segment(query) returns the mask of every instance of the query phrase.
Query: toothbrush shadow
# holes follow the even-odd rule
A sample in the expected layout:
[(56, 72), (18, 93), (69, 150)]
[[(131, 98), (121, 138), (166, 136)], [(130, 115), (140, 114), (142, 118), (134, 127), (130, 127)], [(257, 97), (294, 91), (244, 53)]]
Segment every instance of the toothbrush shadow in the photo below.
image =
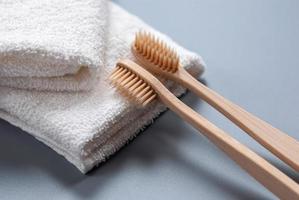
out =
[[(268, 196), (263, 194), (244, 184), (243, 185), (233, 180), (233, 178), (228, 177), (221, 173), (215, 171), (208, 166), (204, 164), (204, 161), (199, 163), (197, 160), (197, 162), (193, 159), (183, 154), (177, 149), (177, 145), (170, 141), (168, 137), (172, 137), (171, 132), (165, 135), (161, 135), (156, 138), (161, 143), (159, 145), (163, 147), (163, 151), (165, 158), (170, 158), (174, 163), (174, 165), (179, 166), (184, 169), (184, 170), (190, 177), (197, 178), (199, 183), (204, 183), (216, 188), (224, 193), (228, 194), (235, 199), (242, 199), (246, 200), (255, 199), (270, 199)], [(208, 148), (207, 143), (201, 143), (201, 149), (205, 148), (204, 145)], [(157, 155), (160, 151), (156, 149), (157, 153), (153, 153), (153, 155)], [(160, 160), (162, 156), (159, 158)]]

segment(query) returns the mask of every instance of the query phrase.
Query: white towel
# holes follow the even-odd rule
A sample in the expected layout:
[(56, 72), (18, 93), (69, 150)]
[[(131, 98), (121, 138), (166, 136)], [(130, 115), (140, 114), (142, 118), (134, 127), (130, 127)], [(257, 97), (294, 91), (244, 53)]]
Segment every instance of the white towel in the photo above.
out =
[(0, 1), (0, 85), (18, 88), (23, 88), (43, 90), (88, 90), (94, 85), (96, 70), (104, 64), (104, 49), (106, 40), (105, 36), (107, 28), (108, 0), (47, 0), (43, 1), (37, 0), (16, 0), (14, 1)]
[[(181, 59), (182, 66), (187, 68), (192, 74), (197, 75), (203, 71), (203, 61), (199, 56), (184, 49), (176, 44), (167, 37), (149, 27), (136, 17), (130, 14), (113, 3), (109, 2), (109, 22), (106, 58), (105, 67), (98, 72), (100, 79), (95, 88), (90, 91), (73, 93), (67, 92), (60, 92), (56, 93), (44, 91), (34, 91), (18, 90), (5, 87), (0, 87), (0, 117), (21, 128), (29, 133), (52, 148), (72, 163), (84, 174), (99, 163), (103, 161), (118, 150), (138, 133), (146, 125), (152, 123), (152, 121), (165, 107), (157, 102), (152, 104), (146, 108), (136, 108), (115, 91), (109, 84), (106, 79), (114, 68), (116, 61), (120, 58), (134, 58), (130, 51), (130, 46), (134, 38), (135, 32), (141, 29), (145, 29), (152, 32), (160, 37), (177, 49)], [(177, 96), (182, 94), (184, 90), (169, 83), (170, 86)]]

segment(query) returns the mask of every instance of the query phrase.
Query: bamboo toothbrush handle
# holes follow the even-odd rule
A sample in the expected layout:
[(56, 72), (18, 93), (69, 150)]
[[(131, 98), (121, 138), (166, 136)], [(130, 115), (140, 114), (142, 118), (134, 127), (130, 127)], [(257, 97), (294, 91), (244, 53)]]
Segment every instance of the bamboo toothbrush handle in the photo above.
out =
[(287, 176), (265, 160), (261, 157), (242, 144), (211, 123), (175, 97), (171, 93), (166, 91), (159, 92), (159, 97), (169, 108), (175, 112), (194, 127), (201, 132), (210, 140), (220, 148), (231, 158), (250, 174), (252, 176), (274, 194), (283, 199), (299, 199), (299, 185)]
[[(230, 157), (258, 181), (271, 191), (274, 194), (283, 199), (299, 199), (299, 185), (290, 178), (276, 168), (261, 157), (214, 125), (182, 102), (171, 93), (160, 81), (147, 71), (135, 63), (129, 60), (120, 60), (117, 64), (116, 71), (109, 78), (123, 91), (125, 91), (127, 96), (132, 98), (139, 103), (145, 105), (152, 100), (157, 97), (168, 107), (179, 115), (183, 119), (188, 122), (194, 127), (200, 131), (215, 144), (220, 148)], [(132, 77), (129, 80), (128, 77)]]
[(262, 145), (298, 172), (299, 170), (299, 142), (295, 139), (286, 134), (250, 113), (246, 111), (239, 106), (231, 102), (207, 87), (198, 81), (194, 78), (186, 71), (182, 70), (180, 74), (180, 80), (183, 85), (188, 88), (194, 92), (208, 103), (219, 111), (223, 114), (252, 137)]

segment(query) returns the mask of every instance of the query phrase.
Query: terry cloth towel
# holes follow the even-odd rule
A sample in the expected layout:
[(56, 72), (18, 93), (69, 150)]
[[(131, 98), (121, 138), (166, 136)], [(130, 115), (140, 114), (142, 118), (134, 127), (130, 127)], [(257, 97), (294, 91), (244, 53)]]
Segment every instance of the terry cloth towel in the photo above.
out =
[(104, 0), (47, 0), (43, 1), (37, 0), (16, 0), (14, 1), (0, 1), (0, 85), (18, 88), (22, 88), (44, 90), (88, 90), (94, 85), (96, 70), (104, 64), (104, 43), (106, 40), (105, 36), (107, 28), (108, 1)]
[[(98, 72), (100, 79), (95, 88), (87, 92), (75, 92), (77, 93), (63, 92), (35, 91), (19, 90), (6, 87), (0, 87), (0, 117), (4, 119), (26, 131), (62, 155), (79, 169), (83, 173), (85, 173), (117, 151), (138, 133), (145, 126), (150, 123), (166, 108), (158, 102), (154, 102), (146, 108), (137, 108), (131, 104), (109, 85), (107, 78), (114, 68), (116, 63), (119, 58), (127, 58), (134, 59), (130, 49), (130, 45), (134, 39), (134, 35), (139, 29), (144, 29), (155, 34), (163, 39), (176, 49), (181, 58), (181, 62), (182, 66), (187, 68), (192, 74), (197, 75), (203, 71), (203, 61), (199, 56), (186, 50), (179, 46), (164, 35), (156, 31), (137, 18), (111, 2), (109, 2), (109, 26), (107, 35), (106, 52), (105, 66)], [(169, 82), (168, 85), (176, 95), (180, 95), (185, 91), (180, 87), (175, 86)]]

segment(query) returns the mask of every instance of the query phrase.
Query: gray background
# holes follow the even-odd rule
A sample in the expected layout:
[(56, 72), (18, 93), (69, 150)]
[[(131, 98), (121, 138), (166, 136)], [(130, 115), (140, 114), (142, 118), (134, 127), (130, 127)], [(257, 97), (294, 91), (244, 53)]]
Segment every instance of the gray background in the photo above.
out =
[[(2, 120), (0, 122), (0, 199), (131, 199), (271, 199), (276, 198), (237, 166), (211, 143), (182, 121), (173, 113), (168, 111), (143, 133), (104, 164), (87, 175), (83, 175), (62, 157), (24, 132)], [(195, 0), (180, 1), (168, 0), (161, 1), (139, 0), (117, 0), (116, 2), (158, 29), (168, 34), (181, 44), (203, 56), (208, 66), (203, 78), (207, 85), (223, 95), (296, 138), (299, 139), (298, 79), (299, 69), (299, 1), (295, 0), (280, 1), (266, 0), (226, 0), (211, 0), (207, 1)], [(196, 97), (189, 92), (182, 100), (239, 140), (253, 149), (286, 173), (298, 181), (299, 176), (249, 137)]]

